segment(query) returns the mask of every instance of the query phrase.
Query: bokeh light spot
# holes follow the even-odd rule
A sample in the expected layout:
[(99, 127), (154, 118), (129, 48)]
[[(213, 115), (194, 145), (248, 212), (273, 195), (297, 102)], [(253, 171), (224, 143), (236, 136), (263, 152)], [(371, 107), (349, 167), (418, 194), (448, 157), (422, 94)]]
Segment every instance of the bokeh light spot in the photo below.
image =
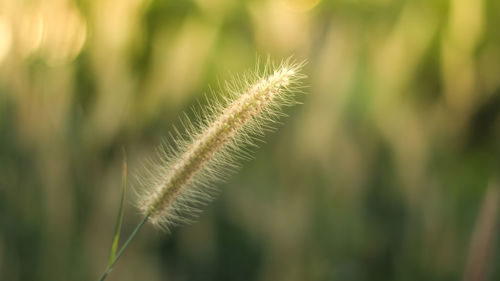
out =
[(22, 20), (19, 27), (20, 29), (19, 37), (20, 43), (20, 50), (23, 56), (27, 57), (39, 49), (42, 40), (44, 29), (44, 21), (42, 16), (40, 12), (33, 9), (28, 11), (23, 15)]
[(12, 37), (12, 33), (9, 25), (7, 21), (1, 17), (0, 18), (0, 62), (2, 62), (4, 58), (5, 58), (9, 51), (11, 46)]
[(305, 12), (310, 10), (314, 8), (321, 0), (282, 0), (283, 4), (290, 9), (297, 12)]
[(87, 30), (86, 22), (75, 7), (69, 6), (47, 11), (44, 15), (45, 17), (44, 22), (45, 22), (41, 49), (42, 55), (49, 65), (55, 66), (68, 63), (75, 59), (81, 51), (86, 40)]

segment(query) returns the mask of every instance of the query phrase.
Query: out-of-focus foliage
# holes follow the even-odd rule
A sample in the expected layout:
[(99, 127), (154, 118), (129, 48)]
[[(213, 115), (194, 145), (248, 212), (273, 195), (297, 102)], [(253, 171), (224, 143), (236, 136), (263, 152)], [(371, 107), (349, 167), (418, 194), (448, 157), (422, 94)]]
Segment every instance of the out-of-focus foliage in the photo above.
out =
[[(308, 61), (306, 94), (299, 99), (305, 104), (288, 110), (291, 117), (256, 150), (256, 159), (248, 163), (228, 182), (221, 185), (222, 192), (193, 225), (177, 228), (169, 235), (147, 226), (111, 274), (109, 280), (495, 280), (500, 279), (498, 231), (499, 183), (495, 180), (500, 166), (500, 0), (437, 0), (405, 1), (377, 0), (184, 0), (105, 0), (83, 1), (55, 0), (0, 0), (0, 280), (95, 280), (106, 265), (120, 193), (121, 149), (126, 148), (132, 172), (147, 158), (183, 112), (205, 93), (218, 96), (219, 83), (256, 66), (257, 57), (279, 60), (291, 55)], [(131, 231), (140, 218), (131, 201), (127, 206), (122, 237)]]

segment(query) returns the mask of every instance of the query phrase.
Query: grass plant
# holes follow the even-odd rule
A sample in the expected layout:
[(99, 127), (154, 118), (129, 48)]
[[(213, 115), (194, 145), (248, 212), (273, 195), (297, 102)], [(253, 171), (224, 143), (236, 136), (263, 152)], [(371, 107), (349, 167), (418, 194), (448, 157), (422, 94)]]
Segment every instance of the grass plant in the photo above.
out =
[[(145, 216), (118, 252), (116, 246), (118, 241), (122, 216), (125, 187), (122, 188), (122, 200), (109, 263), (99, 281), (105, 280), (112, 268), (142, 227), (149, 221), (156, 226), (169, 230), (177, 224), (189, 222), (199, 213), (199, 207), (212, 199), (216, 189), (214, 184), (223, 179), (232, 171), (239, 166), (238, 160), (252, 158), (250, 149), (266, 131), (273, 130), (280, 117), (284, 115), (282, 107), (296, 105), (295, 94), (302, 91), (301, 80), (305, 77), (300, 72), (304, 64), (287, 59), (276, 66), (268, 62), (261, 73), (257, 71), (226, 85), (226, 92), (223, 99), (214, 101), (207, 99), (207, 104), (194, 111), (195, 121), (186, 116), (181, 118), (183, 126), (181, 130), (174, 128), (169, 140), (158, 149), (158, 158), (148, 166), (140, 177), (141, 186), (135, 189), (138, 195), (138, 207)], [(126, 175), (123, 180), (125, 185)]]

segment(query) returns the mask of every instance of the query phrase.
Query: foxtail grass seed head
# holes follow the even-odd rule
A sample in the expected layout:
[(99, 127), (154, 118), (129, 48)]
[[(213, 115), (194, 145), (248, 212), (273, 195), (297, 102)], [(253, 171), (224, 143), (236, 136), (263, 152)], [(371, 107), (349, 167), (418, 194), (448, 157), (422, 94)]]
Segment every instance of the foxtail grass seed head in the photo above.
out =
[(174, 127), (174, 134), (170, 135), (170, 141), (158, 149), (159, 158), (141, 179), (142, 187), (139, 192), (139, 208), (144, 215), (149, 216), (150, 222), (168, 229), (175, 224), (187, 222), (197, 214), (199, 206), (211, 200), (215, 190), (212, 184), (223, 178), (238, 165), (237, 160), (251, 158), (249, 148), (266, 131), (273, 129), (273, 126), (283, 114), (282, 107), (296, 104), (294, 94), (301, 91), (300, 80), (305, 77), (300, 71), (304, 64), (287, 60), (278, 65), (267, 64), (262, 74), (253, 74), (232, 84), (226, 84), (227, 93), (223, 100), (212, 101), (207, 99), (208, 104), (193, 112), (196, 117), (194, 122), (185, 115), (180, 119), (183, 127), (182, 134)]

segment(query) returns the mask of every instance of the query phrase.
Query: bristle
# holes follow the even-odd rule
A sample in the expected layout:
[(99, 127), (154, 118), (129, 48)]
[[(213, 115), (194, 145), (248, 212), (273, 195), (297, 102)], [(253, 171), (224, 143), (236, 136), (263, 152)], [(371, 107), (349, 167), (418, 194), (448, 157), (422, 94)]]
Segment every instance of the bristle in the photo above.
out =
[(149, 216), (151, 222), (168, 229), (174, 224), (189, 222), (192, 217), (198, 213), (198, 207), (211, 200), (215, 189), (211, 184), (222, 179), (231, 171), (239, 167), (237, 160), (251, 158), (249, 147), (267, 131), (274, 129), (272, 125), (278, 122), (279, 117), (283, 114), (281, 107), (295, 105), (294, 95), (300, 87), (299, 83), (304, 76), (299, 73), (304, 63), (293, 63), (288, 60), (273, 68), (268, 62), (262, 75), (258, 75), (250, 81), (246, 79), (225, 83), (228, 95), (219, 100), (207, 100), (207, 105), (194, 113), (196, 120), (192, 121), (186, 114), (181, 119), (182, 133), (174, 126), (170, 139), (175, 142), (174, 145), (166, 144), (160, 147), (159, 160), (148, 173), (148, 177), (142, 179), (144, 187), (139, 200), (139, 207), (143, 214)]

